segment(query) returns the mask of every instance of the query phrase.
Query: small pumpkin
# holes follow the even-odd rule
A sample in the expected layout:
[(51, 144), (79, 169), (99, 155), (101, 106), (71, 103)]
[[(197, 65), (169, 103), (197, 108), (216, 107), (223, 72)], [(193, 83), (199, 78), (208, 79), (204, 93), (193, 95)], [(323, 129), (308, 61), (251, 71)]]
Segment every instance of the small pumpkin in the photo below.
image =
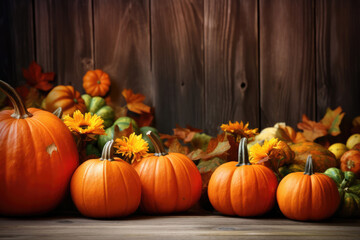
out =
[(313, 169), (314, 172), (323, 172), (327, 169), (333, 167), (338, 167), (339, 163), (336, 159), (335, 155), (327, 149), (321, 145), (313, 142), (301, 142), (303, 143), (291, 144), (290, 146), (291, 150), (295, 153), (295, 157), (292, 162), (292, 164), (296, 164), (302, 166), (304, 169), (307, 159), (308, 155), (312, 155)]
[(100, 135), (98, 139), (98, 145), (99, 149), (102, 149), (106, 142), (109, 141), (114, 138), (115, 130), (115, 126), (118, 126), (120, 131), (127, 129), (130, 125), (131, 122), (132, 126), (132, 127), (135, 133), (138, 134), (139, 134), (139, 129), (137, 124), (135, 120), (129, 117), (120, 117), (115, 121), (113, 125), (105, 130), (106, 135)]
[(142, 194), (140, 207), (145, 213), (164, 214), (186, 211), (196, 203), (200, 198), (202, 186), (201, 176), (196, 166), (187, 156), (180, 153), (166, 153), (164, 148), (151, 131), (147, 133), (155, 148), (155, 153), (149, 157), (147, 157), (133, 163), (133, 166), (138, 173), (140, 177), (142, 188)]
[(355, 173), (358, 179), (359, 177), (360, 179), (360, 151), (356, 150), (349, 150), (343, 154), (340, 160), (341, 166), (341, 170), (344, 171), (351, 171)]
[(239, 145), (238, 156), (238, 162), (232, 161), (221, 165), (215, 170), (210, 179), (208, 187), (208, 194), (210, 202), (215, 209), (220, 212), (227, 215), (236, 215), (244, 217), (261, 215), (267, 212), (274, 207), (276, 190), (278, 183), (276, 175), (268, 168), (262, 165), (252, 165), (249, 161), (246, 138), (242, 138)]
[(74, 203), (78, 210), (85, 216), (96, 218), (106, 218), (123, 217), (135, 212), (139, 205), (141, 197), (141, 185), (139, 177), (135, 170), (126, 162), (119, 158), (113, 157), (113, 147), (114, 141), (110, 140), (104, 147), (101, 158), (88, 160), (79, 166), (75, 172), (71, 180), (71, 195)]
[(95, 114), (101, 117), (104, 121), (104, 127), (107, 128), (113, 125), (114, 121), (115, 113), (112, 107), (106, 105), (106, 103), (105, 99), (97, 96), (96, 97), (92, 97), (88, 94), (84, 94), (81, 96), (85, 103), (88, 112)]
[(331, 217), (337, 209), (340, 203), (340, 197), (335, 183), (331, 178), (324, 174), (320, 173), (314, 173), (313, 168), (312, 156), (310, 154), (307, 159), (304, 173), (299, 172), (291, 173), (282, 179), (277, 190), (277, 199), (279, 207), (282, 213), (288, 218), (296, 220), (309, 221), (307, 220), (314, 221), (325, 219)]
[(84, 75), (83, 80), (83, 87), (87, 94), (88, 94), (93, 97), (97, 96), (101, 96), (102, 97), (106, 95), (109, 90), (111, 83), (110, 79), (108, 74), (99, 69), (95, 70), (90, 70)]
[(341, 203), (337, 211), (337, 215), (344, 217), (355, 217), (360, 216), (360, 179), (356, 179), (355, 173), (348, 171), (344, 172), (337, 168), (329, 168), (323, 173), (328, 176), (334, 180), (338, 188), (339, 193), (341, 198)]
[(63, 198), (67, 190), (70, 179), (78, 164), (78, 153), (75, 142), (71, 133), (62, 121), (56, 116), (49, 112), (34, 108), (26, 109), (19, 96), (14, 89), (4, 82), (0, 80), (0, 88), (9, 98), (14, 106), (14, 110), (5, 110), (0, 112), (0, 127), (1, 131), (0, 138), (0, 163), (1, 167), (0, 172), (0, 215), (35, 215), (45, 213), (51, 210), (57, 206)]
[(51, 90), (43, 101), (42, 106), (42, 108), (48, 111), (53, 112), (58, 108), (61, 107), (63, 111), (63, 115), (68, 115), (66, 114), (72, 115), (76, 110), (80, 110), (80, 112), (84, 113), (86, 112), (86, 108), (84, 100), (81, 98), (81, 94), (77, 91), (75, 90), (73, 86), (70, 86), (58, 85)]

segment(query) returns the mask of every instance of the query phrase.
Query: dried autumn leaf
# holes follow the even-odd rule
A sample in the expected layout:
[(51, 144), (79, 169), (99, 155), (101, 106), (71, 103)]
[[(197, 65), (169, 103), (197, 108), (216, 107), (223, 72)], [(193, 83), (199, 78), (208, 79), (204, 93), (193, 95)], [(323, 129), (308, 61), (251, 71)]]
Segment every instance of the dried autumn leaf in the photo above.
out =
[(282, 140), (289, 142), (296, 143), (305, 142), (306, 140), (306, 139), (301, 132), (296, 132), (291, 126), (281, 125), (280, 124), (277, 126), (275, 124), (275, 127), (277, 127), (280, 129), (280, 132)]
[(193, 151), (187, 155), (191, 160), (199, 160), (197, 159), (207, 160), (216, 157), (221, 157), (225, 155), (227, 155), (227, 151), (231, 148), (231, 146), (229, 142), (226, 138), (221, 141), (217, 141), (221, 138), (216, 139), (218, 140), (213, 141), (213, 142), (210, 149), (209, 150), (210, 142), (207, 151), (205, 152), (201, 149), (197, 149)]
[(30, 65), (28, 69), (22, 69), (23, 75), (29, 85), (36, 88), (45, 91), (51, 90), (50, 89), (54, 86), (49, 82), (54, 80), (55, 74), (54, 72), (42, 73), (41, 67), (34, 60)]
[(195, 149), (203, 149), (201, 150), (206, 151), (209, 143), (212, 138), (212, 137), (204, 133), (196, 133), (193, 138), (191, 142), (192, 148)]
[(331, 108), (327, 108), (325, 116), (320, 121), (327, 129), (328, 134), (335, 136), (339, 135), (341, 132), (339, 127), (343, 118), (345, 114), (346, 113), (340, 113), (342, 112), (342, 108), (340, 107), (338, 107), (334, 110), (329, 109)]
[(129, 127), (121, 131), (120, 130), (118, 126), (119, 125), (115, 125), (114, 130), (114, 134), (113, 139), (116, 140), (118, 138), (123, 139), (121, 138), (127, 137), (127, 138), (134, 132), (133, 127), (131, 122), (130, 121)]
[(127, 105), (126, 105), (129, 110), (135, 113), (141, 114), (144, 113), (150, 113), (151, 108), (143, 103), (144, 99), (145, 101), (145, 96), (141, 94), (134, 94), (132, 90), (130, 89), (125, 89), (121, 92), (124, 97), (127, 103)]
[(134, 119), (137, 123), (139, 127), (150, 126), (152, 123), (154, 118), (153, 111), (149, 112), (151, 113), (144, 113), (139, 115), (138, 117), (134, 117)]
[(208, 152), (208, 153), (214, 150), (215, 147), (217, 146), (218, 142), (227, 141), (228, 141), (230, 145), (230, 149), (227, 152), (220, 156), (223, 159), (227, 161), (237, 161), (238, 159), (238, 148), (239, 144), (236, 139), (236, 138), (237, 137), (232, 134), (224, 132), (224, 133), (218, 135), (217, 137), (210, 140), (206, 152)]
[(189, 148), (187, 146), (183, 146), (175, 137), (175, 139), (171, 139), (169, 142), (169, 152), (181, 153), (185, 155), (187, 155), (189, 152)]
[(307, 116), (304, 113), (302, 117), (302, 122), (297, 124), (297, 126), (298, 128), (303, 130), (303, 135), (306, 139), (310, 141), (314, 141), (317, 138), (327, 135), (328, 131), (326, 127), (321, 123), (309, 120)]
[[(181, 127), (178, 125), (175, 126), (177, 127), (173, 129), (174, 135), (162, 134), (160, 134), (160, 138), (163, 139), (167, 139), (168, 141), (172, 139), (176, 139), (181, 140), (185, 143), (187, 143), (191, 142), (194, 137), (196, 133), (202, 132), (202, 130), (195, 128), (192, 127), (188, 125), (187, 124), (186, 128)], [(166, 146), (169, 146), (169, 143), (165, 143)]]
[(29, 108), (40, 108), (44, 97), (36, 88), (30, 88), (30, 90), (26, 98), (25, 103), (26, 107)]

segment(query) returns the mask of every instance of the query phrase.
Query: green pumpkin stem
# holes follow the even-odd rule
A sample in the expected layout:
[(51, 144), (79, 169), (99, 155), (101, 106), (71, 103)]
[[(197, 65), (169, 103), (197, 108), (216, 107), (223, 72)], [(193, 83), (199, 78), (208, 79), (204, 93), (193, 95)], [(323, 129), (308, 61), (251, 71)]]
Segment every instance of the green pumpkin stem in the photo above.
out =
[(305, 167), (304, 175), (308, 175), (310, 176), (314, 174), (313, 169), (312, 156), (310, 155), (308, 155)]
[(1, 80), (0, 81), (0, 90), (4, 92), (4, 93), (10, 100), (11, 101), (14, 108), (14, 113), (10, 116), (17, 119), (24, 119), (28, 117), (30, 117), (33, 115), (29, 112), (28, 112), (25, 106), (17, 92), (16, 93), (15, 89), (5, 82)]
[(249, 160), (247, 145), (247, 137), (246, 139), (245, 137), (240, 140), (238, 152), (238, 164), (235, 166), (251, 165), (250, 161)]
[(114, 149), (113, 151), (114, 140), (111, 140), (107, 142), (106, 143), (103, 148), (102, 153), (100, 160), (104, 160), (113, 161)]
[(163, 156), (167, 155), (167, 152), (166, 152), (164, 147), (157, 137), (152, 131), (149, 131), (145, 134), (148, 136), (152, 143), (155, 149), (155, 151), (154, 155), (157, 156)]

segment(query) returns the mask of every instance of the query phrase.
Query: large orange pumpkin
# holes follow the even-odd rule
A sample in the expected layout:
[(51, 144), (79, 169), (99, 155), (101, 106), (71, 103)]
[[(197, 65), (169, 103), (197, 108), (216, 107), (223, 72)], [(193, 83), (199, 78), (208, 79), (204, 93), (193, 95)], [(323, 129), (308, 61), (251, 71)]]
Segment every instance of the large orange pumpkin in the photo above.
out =
[(202, 184), (201, 176), (195, 164), (185, 155), (178, 153), (166, 153), (163, 146), (153, 133), (150, 130), (147, 134), (154, 146), (155, 150), (155, 154), (149, 157), (144, 158), (140, 161), (133, 164), (134, 167), (140, 176), (142, 188), (142, 197), (140, 206), (143, 211), (147, 213), (162, 214), (185, 211), (194, 205), (199, 199), (201, 194)]
[(253, 165), (249, 162), (247, 144), (247, 138), (242, 138), (239, 145), (238, 162), (232, 161), (221, 165), (215, 170), (210, 179), (208, 187), (208, 193), (209, 199), (213, 207), (218, 211), (227, 215), (236, 215), (244, 217), (262, 215), (274, 207), (276, 190), (278, 183), (276, 176), (270, 169), (262, 165)]
[(73, 201), (80, 212), (85, 216), (97, 218), (109, 218), (126, 216), (136, 211), (139, 205), (141, 197), (141, 183), (138, 175), (131, 165), (119, 158), (113, 157), (113, 147), (114, 141), (112, 140), (106, 143), (103, 149), (102, 155), (100, 159), (94, 159), (88, 160), (81, 164), (74, 174), (71, 181), (71, 193)]
[(72, 135), (68, 129), (58, 117), (49, 112), (34, 108), (26, 109), (19, 96), (7, 83), (0, 81), (0, 87), (7, 94), (14, 106), (14, 110), (5, 110), (0, 112), (0, 210), (0, 214), (5, 215), (28, 215), (45, 213), (57, 206), (64, 196), (67, 189), (71, 176), (78, 164), (78, 152)]
[(285, 216), (291, 219), (307, 221), (305, 220), (320, 220), (325, 219), (333, 215), (337, 209), (340, 203), (340, 196), (335, 182), (331, 178), (324, 174), (320, 173), (314, 173), (313, 170), (312, 158), (309, 154), (306, 164), (304, 173), (300, 172), (292, 173), (283, 178), (279, 185), (277, 192), (277, 199), (280, 210)]
[(86, 93), (93, 97), (97, 96), (101, 96), (102, 97), (106, 95), (109, 90), (111, 83), (109, 76), (109, 75), (101, 70), (97, 69), (98, 70), (90, 70), (84, 75), (83, 80), (83, 88), (85, 89)]
[(81, 97), (81, 95), (79, 92), (75, 90), (73, 86), (70, 86), (58, 85), (50, 91), (46, 98), (44, 100), (42, 104), (42, 108), (46, 110), (51, 112), (55, 111), (58, 107), (61, 107), (64, 115), (68, 115), (66, 114), (72, 115), (76, 110), (80, 110), (82, 113), (86, 112), (86, 106), (84, 101)]

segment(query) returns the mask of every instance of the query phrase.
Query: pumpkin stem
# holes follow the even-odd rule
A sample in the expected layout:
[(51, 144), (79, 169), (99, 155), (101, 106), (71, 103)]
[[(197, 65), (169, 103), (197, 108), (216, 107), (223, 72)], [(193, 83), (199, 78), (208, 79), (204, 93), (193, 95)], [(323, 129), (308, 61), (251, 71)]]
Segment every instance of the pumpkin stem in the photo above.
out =
[(243, 137), (240, 141), (239, 145), (238, 154), (238, 164), (236, 164), (236, 166), (251, 165), (251, 164), (249, 160), (247, 145), (247, 138)]
[(312, 156), (310, 155), (308, 155), (305, 167), (304, 175), (308, 175), (310, 176), (314, 174), (313, 169)]
[(62, 107), (59, 107), (52, 113), (59, 118), (60, 119), (61, 119), (63, 114)]
[(167, 152), (166, 152), (164, 147), (157, 137), (152, 131), (149, 131), (145, 134), (148, 136), (152, 143), (155, 149), (155, 151), (154, 155), (157, 156), (163, 156), (167, 155)]
[(30, 117), (33, 115), (29, 112), (28, 112), (25, 106), (17, 92), (11, 86), (5, 82), (1, 80), (0, 81), (0, 90), (4, 92), (4, 93), (10, 100), (11, 101), (14, 108), (14, 113), (10, 116), (17, 119), (24, 119), (28, 117)]
[(107, 142), (106, 143), (103, 148), (102, 153), (100, 160), (104, 160), (113, 161), (113, 156), (114, 152), (113, 150), (114, 140), (111, 140)]

